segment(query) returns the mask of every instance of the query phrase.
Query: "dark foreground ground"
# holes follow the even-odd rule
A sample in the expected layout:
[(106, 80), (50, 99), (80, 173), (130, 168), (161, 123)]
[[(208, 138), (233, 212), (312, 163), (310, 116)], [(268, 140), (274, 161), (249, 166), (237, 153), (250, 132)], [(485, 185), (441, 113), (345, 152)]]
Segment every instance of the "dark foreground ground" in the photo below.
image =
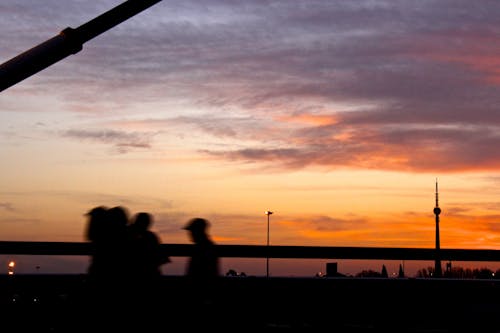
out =
[(139, 281), (129, 281), (117, 280), (101, 288), (95, 288), (84, 275), (0, 275), (0, 305), (2, 309), (2, 332), (86, 332), (107, 330), (111, 332), (126, 331), (138, 332), (161, 331), (177, 332), (191, 330), (218, 332), (249, 331), (307, 331), (318, 330), (333, 332), (500, 332), (500, 282), (495, 280), (401, 279), (389, 278), (286, 278), (224, 277), (208, 288), (209, 293), (202, 296), (193, 292), (191, 283), (182, 276), (164, 276), (158, 284), (144, 284)]

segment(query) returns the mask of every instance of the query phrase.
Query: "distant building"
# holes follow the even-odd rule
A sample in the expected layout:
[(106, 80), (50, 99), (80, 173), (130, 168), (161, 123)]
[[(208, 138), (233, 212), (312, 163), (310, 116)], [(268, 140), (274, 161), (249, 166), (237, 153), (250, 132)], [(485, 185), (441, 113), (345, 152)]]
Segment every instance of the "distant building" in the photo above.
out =
[(343, 274), (338, 272), (338, 263), (336, 262), (326, 263), (326, 273), (325, 277), (337, 277), (346, 276)]

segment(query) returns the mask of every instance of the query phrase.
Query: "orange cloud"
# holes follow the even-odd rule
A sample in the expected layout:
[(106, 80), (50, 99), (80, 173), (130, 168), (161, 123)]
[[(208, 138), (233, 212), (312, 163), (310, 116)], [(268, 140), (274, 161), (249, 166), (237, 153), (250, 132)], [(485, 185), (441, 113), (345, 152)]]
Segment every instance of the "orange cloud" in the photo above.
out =
[(333, 115), (321, 115), (303, 114), (298, 115), (289, 115), (291, 116), (282, 115), (277, 118), (281, 121), (293, 123), (304, 124), (309, 125), (320, 126), (336, 124), (339, 120)]

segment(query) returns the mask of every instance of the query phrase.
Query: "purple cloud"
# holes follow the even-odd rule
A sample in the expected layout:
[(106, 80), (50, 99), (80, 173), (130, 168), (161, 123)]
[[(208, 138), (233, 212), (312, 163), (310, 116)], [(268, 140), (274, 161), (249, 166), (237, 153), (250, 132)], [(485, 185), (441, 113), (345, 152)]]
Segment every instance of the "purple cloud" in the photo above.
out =
[(100, 143), (111, 144), (115, 146), (120, 153), (125, 153), (134, 148), (145, 149), (151, 148), (150, 141), (153, 134), (147, 133), (129, 132), (114, 130), (84, 130), (71, 129), (62, 133), (62, 136), (80, 140), (88, 140)]
[[(89, 42), (81, 52), (55, 65), (23, 85), (37, 84), (38, 91), (55, 92), (69, 104), (82, 102), (89, 106), (105, 104), (107, 111), (123, 105), (139, 108), (144, 104), (179, 100), (183, 107), (199, 112), (193, 115), (182, 115), (174, 109), (171, 120), (212, 136), (215, 143), (223, 137), (236, 139), (237, 143), (215, 150), (199, 147), (200, 151), (215, 157), (247, 162), (270, 164), (285, 168), (300, 168), (313, 165), (327, 168), (348, 167), (426, 172), (430, 171), (495, 170), (500, 169), (500, 157), (497, 151), (500, 129), (500, 58), (497, 40), (500, 36), (497, 28), (500, 3), (488, 0), (476, 3), (465, 1), (416, 2), (412, 1), (348, 2), (316, 1), (298, 2), (276, 1), (193, 1), (162, 2)], [(3, 3), (4, 12), (9, 13), (0, 24), (8, 48), (1, 51), (0, 56), (6, 57), (24, 42), (30, 44), (35, 38), (30, 34), (37, 30), (36, 39), (53, 29), (55, 34), (67, 25), (75, 27), (111, 7), (72, 3), (69, 13), (53, 1), (40, 7), (37, 2)], [(150, 147), (150, 137), (144, 134), (102, 130), (95, 132), (68, 131), (65, 135), (77, 138), (112, 143), (120, 151)], [(328, 124), (314, 124), (289, 121), (321, 116), (335, 120)]]

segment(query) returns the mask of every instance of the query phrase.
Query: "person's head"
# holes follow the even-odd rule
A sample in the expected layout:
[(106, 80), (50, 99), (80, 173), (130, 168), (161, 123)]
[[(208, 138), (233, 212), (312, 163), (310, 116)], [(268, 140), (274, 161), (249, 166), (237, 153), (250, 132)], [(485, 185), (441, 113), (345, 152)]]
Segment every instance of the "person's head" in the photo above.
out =
[(110, 230), (109, 231), (111, 234), (122, 233), (126, 230), (128, 223), (129, 219), (129, 215), (128, 210), (124, 207), (120, 206), (116, 206), (108, 209), (107, 213), (109, 221), (109, 226)]
[(152, 224), (152, 215), (146, 212), (140, 212), (136, 214), (134, 222), (134, 227), (138, 229), (136, 230), (143, 231), (149, 229)]
[(103, 231), (106, 227), (105, 223), (107, 223), (107, 208), (103, 206), (98, 206), (93, 208), (84, 215), (88, 217), (88, 223), (86, 232), (85, 236), (87, 240), (94, 241), (98, 239), (102, 235)]
[(188, 231), (189, 231), (193, 241), (196, 242), (204, 238), (207, 238), (207, 230), (209, 226), (209, 222), (205, 219), (196, 217), (198, 218), (196, 218), (190, 219), (187, 223), (183, 228), (184, 229)]
[(85, 214), (85, 215), (89, 217), (90, 220), (97, 219), (97, 220), (105, 218), (107, 210), (107, 208), (103, 206), (98, 206), (93, 208)]

